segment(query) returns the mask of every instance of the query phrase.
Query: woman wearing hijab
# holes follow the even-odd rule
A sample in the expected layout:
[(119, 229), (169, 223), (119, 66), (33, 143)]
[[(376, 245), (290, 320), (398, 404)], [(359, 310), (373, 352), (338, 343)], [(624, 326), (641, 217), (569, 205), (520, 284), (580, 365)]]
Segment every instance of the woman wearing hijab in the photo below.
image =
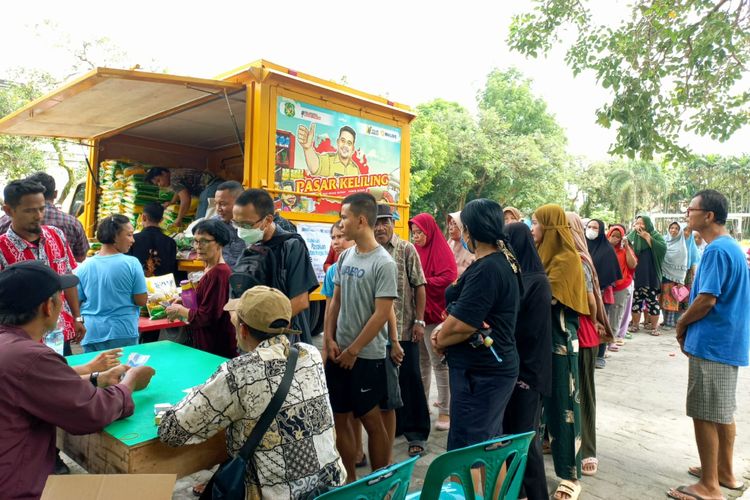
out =
[(576, 249), (582, 261), (589, 311), (589, 315), (579, 315), (579, 327), (578, 331), (579, 347), (578, 365), (579, 369), (581, 421), (581, 438), (582, 474), (587, 475), (595, 475), (598, 470), (598, 460), (596, 456), (596, 411), (595, 368), (603, 368), (598, 357), (599, 346), (614, 341), (601, 294), (601, 289), (595, 264), (588, 251), (583, 225), (579, 215), (567, 211), (566, 216), (571, 229)]
[(517, 208), (510, 206), (506, 206), (503, 213), (504, 215), (504, 223), (509, 224), (515, 222), (523, 222), (523, 217), (521, 213)]
[(607, 233), (608, 241), (615, 253), (623, 277), (615, 282), (613, 289), (614, 295), (614, 303), (608, 311), (609, 322), (613, 330), (616, 345), (623, 345), (629, 321), (630, 311), (632, 304), (632, 296), (631, 285), (633, 281), (633, 276), (637, 263), (637, 259), (627, 239), (625, 227), (619, 224), (612, 224)]
[(551, 309), (552, 291), (546, 273), (536, 250), (531, 232), (527, 225), (521, 222), (508, 224), (505, 229), (511, 248), (519, 263), (522, 273), (523, 292), (515, 328), (515, 338), (520, 364), (519, 375), (504, 416), (503, 431), (509, 435), (534, 430), (536, 434), (530, 446), (520, 497), (532, 500), (546, 500), (550, 497), (547, 488), (539, 428), (542, 398), (551, 396), (552, 351), (551, 328)]
[(442, 357), (433, 350), (430, 338), (435, 326), (443, 321), (446, 303), (445, 298), (445, 289), (457, 279), (457, 269), (454, 255), (443, 236), (434, 218), (430, 214), (422, 213), (413, 218), (409, 222), (413, 242), (420, 258), (426, 281), (425, 335), (420, 346), (420, 369), (426, 397), (428, 401), (431, 381), (431, 370), (434, 371), (438, 390), (438, 398), (437, 405), (439, 413), (435, 428), (439, 430), (448, 430), (450, 426), (450, 393), (448, 368), (442, 361)]
[(556, 474), (562, 479), (555, 493), (554, 499), (577, 499), (581, 490), (578, 479), (581, 473), (580, 442), (581, 419), (579, 402), (578, 337), (579, 315), (588, 315), (590, 311), (585, 284), (583, 267), (575, 246), (574, 240), (563, 209), (559, 205), (549, 204), (538, 208), (532, 217), (532, 233), (540, 257), (552, 289), (552, 387), (550, 397), (544, 400), (545, 421), (551, 438), (551, 449)]
[(646, 329), (651, 331), (652, 335), (658, 336), (658, 325), (660, 310), (658, 297), (660, 292), (662, 272), (662, 266), (666, 252), (666, 243), (661, 235), (655, 230), (650, 218), (646, 215), (639, 215), (634, 222), (634, 229), (626, 236), (635, 253), (638, 260), (634, 276), (634, 288), (630, 332), (638, 332), (642, 311), (647, 310), (649, 317)]
[(460, 212), (450, 213), (447, 219), (449, 235), (448, 244), (452, 251), (456, 262), (458, 278), (460, 277), (468, 266), (474, 261), (474, 257), (464, 245), (461, 235), (463, 230), (463, 226), (460, 220)]
[[(607, 314), (614, 303), (614, 293), (613, 289), (614, 283), (623, 277), (614, 251), (605, 236), (605, 227), (603, 221), (598, 219), (592, 219), (586, 225), (586, 244), (600, 282), (602, 300)], [(597, 368), (604, 368), (606, 364), (605, 355), (607, 344), (601, 343), (598, 349), (596, 364)], [(613, 342), (608, 348), (616, 353), (620, 348)], [(617, 327), (610, 324), (610, 328), (613, 332)]]
[[(431, 340), (436, 349), (444, 352), (450, 372), (452, 420), (448, 437), (447, 450), (454, 450), (494, 438), (503, 434), (503, 417), (519, 373), (519, 361), (515, 343), (514, 331), (521, 295), (521, 272), (515, 257), (506, 245), (507, 238), (503, 232), (502, 209), (498, 203), (487, 199), (477, 199), (468, 203), (460, 215), (464, 226), (463, 237), (476, 259), (457, 282), (446, 290), (447, 316), (441, 326), (432, 333)], [(489, 347), (482, 341), (490, 337), (493, 342)]]
[(669, 226), (665, 240), (667, 244), (667, 249), (662, 268), (661, 301), (660, 305), (664, 313), (664, 326), (671, 328), (675, 327), (677, 316), (680, 306), (680, 301), (671, 293), (677, 285), (684, 285), (687, 272), (688, 252), (682, 229), (677, 221), (673, 221)]
[[(681, 223), (680, 227), (683, 233), (684, 240), (687, 248), (687, 270), (685, 280), (685, 285), (689, 290), (691, 290), (698, 264), (700, 263), (701, 257), (698, 248), (692, 235), (692, 232), (686, 223)], [(679, 320), (679, 318), (689, 306), (689, 298), (687, 298), (680, 302), (676, 320)]]

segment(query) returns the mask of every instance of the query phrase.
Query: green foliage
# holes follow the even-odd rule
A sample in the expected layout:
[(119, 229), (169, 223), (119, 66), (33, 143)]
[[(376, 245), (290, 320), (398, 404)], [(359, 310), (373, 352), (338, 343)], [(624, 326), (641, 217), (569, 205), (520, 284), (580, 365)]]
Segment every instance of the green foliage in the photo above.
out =
[(591, 69), (601, 86), (612, 91), (612, 98), (596, 112), (596, 121), (606, 128), (616, 125), (617, 135), (610, 154), (650, 159), (656, 154), (663, 154), (669, 159), (689, 159), (689, 149), (679, 141), (679, 134), (685, 130), (723, 142), (750, 120), (750, 92), (746, 81), (742, 81), (750, 55), (750, 1), (731, 2), (724, 0), (636, 0), (632, 3), (632, 15), (614, 27), (593, 24), (586, 0), (537, 0), (533, 11), (513, 18), (508, 42), (511, 48), (533, 58), (547, 53), (553, 45), (561, 42), (559, 32), (571, 26), (577, 30), (577, 38), (567, 50), (566, 61), (576, 74)]
[(513, 205), (528, 214), (543, 203), (554, 202), (565, 203), (565, 186), (570, 177), (570, 161), (565, 152), (566, 140), (562, 130), (547, 110), (545, 102), (532, 94), (529, 82), (515, 68), (504, 72), (496, 70), (488, 75), (487, 86), (478, 94), (479, 113), (476, 118), (458, 104), (439, 99), (417, 106), (417, 116), (411, 127), (411, 191), (412, 213), (427, 212), (433, 214), (441, 222), (449, 212), (461, 209), (468, 200), (482, 197), (498, 200), (502, 205)]

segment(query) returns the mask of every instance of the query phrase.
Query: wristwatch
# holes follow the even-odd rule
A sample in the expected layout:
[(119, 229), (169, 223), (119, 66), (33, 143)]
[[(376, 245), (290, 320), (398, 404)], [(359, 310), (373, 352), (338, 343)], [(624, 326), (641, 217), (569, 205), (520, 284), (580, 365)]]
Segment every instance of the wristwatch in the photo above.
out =
[(74, 321), (79, 323), (84, 324), (84, 316), (74, 317)]
[(417, 325), (422, 327), (426, 327), (426, 325), (425, 321), (416, 319), (414, 321), (414, 325)]
[(92, 372), (90, 375), (89, 381), (91, 382), (94, 387), (98, 387), (98, 380), (99, 372)]

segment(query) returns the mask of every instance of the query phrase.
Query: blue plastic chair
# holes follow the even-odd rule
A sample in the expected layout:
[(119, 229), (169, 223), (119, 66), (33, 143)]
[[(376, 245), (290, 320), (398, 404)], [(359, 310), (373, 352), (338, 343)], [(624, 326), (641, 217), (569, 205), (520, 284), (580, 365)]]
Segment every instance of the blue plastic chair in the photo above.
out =
[(418, 456), (378, 470), (352, 483), (328, 492), (316, 498), (322, 500), (381, 500), (385, 499), (396, 500), (401, 500), (405, 499), (409, 486), (411, 476)]
[[(477, 500), (471, 473), (472, 467), (485, 466), (485, 482), (482, 489), (486, 498), (493, 498), (496, 484), (503, 466), (507, 464), (507, 470), (497, 498), (504, 500), (516, 500), (519, 494), (526, 465), (529, 446), (536, 432), (530, 432), (507, 436), (447, 452), (437, 457), (428, 467), (422, 491), (409, 494), (406, 500), (456, 500), (460, 499)], [(458, 477), (461, 483), (452, 481), (444, 483), (445, 478)]]

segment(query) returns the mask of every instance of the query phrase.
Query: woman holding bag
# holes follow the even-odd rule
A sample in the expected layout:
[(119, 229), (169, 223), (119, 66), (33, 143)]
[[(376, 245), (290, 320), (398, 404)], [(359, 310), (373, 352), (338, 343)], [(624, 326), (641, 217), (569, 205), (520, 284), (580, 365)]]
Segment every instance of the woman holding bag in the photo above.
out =
[[(514, 334), (522, 287), (520, 266), (506, 244), (506, 236), (503, 231), (503, 211), (499, 204), (486, 198), (468, 202), (461, 213), (464, 240), (476, 258), (457, 282), (446, 290), (447, 319), (432, 332), (431, 341), (437, 352), (444, 352), (450, 372), (451, 406), (452, 423), (448, 437), (447, 450), (453, 450), (500, 436), (503, 432), (502, 424), (506, 406), (513, 391), (519, 372), (519, 363)], [(490, 348), (483, 341), (485, 336), (493, 339)]]

